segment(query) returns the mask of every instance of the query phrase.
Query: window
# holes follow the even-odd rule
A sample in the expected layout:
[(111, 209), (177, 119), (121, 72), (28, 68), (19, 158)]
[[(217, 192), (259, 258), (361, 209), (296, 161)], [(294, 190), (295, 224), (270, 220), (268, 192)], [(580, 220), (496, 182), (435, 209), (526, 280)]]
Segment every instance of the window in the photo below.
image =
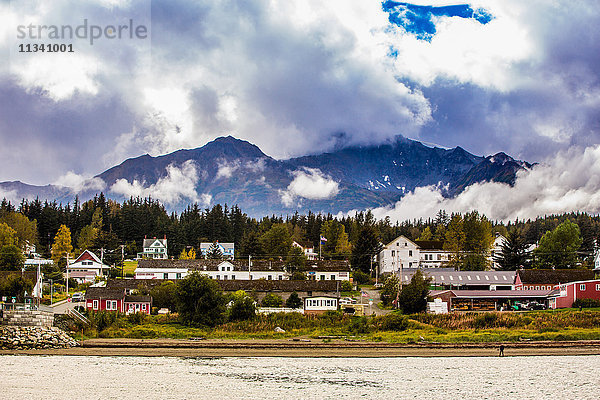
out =
[(596, 291), (600, 291), (600, 284), (596, 284)]
[(98, 306), (99, 304), (98, 300), (93, 300), (93, 308), (94, 310), (98, 310)]
[(331, 280), (335, 280), (335, 275), (331, 275), (330, 278)]
[(541, 288), (538, 286), (537, 285), (535, 289), (538, 290)]
[(228, 279), (228, 276), (226, 275), (224, 275), (223, 279), (226, 280)]
[(409, 257), (412, 257), (413, 253), (412, 250), (409, 250)]
[(216, 275), (216, 279), (219, 280), (220, 280), (220, 275)]
[(106, 310), (117, 310), (117, 301), (113, 300), (107, 300), (106, 303)]
[(234, 274), (233, 276), (232, 274), (231, 279), (234, 280), (236, 279)]
[(586, 288), (585, 284), (580, 284), (580, 289), (581, 291), (585, 291), (586, 289)]
[(280, 274), (278, 278), (280, 279), (278, 280), (283, 280), (283, 276), (281, 275)]
[(163, 279), (168, 279), (168, 273), (163, 273)]
[(395, 255), (395, 250), (392, 250), (392, 257), (396, 256)]
[(182, 274), (180, 273), (176, 273), (176, 279), (182, 279)]
[(249, 279), (252, 280), (253, 280), (253, 276), (251, 275), (249, 275)]
[(320, 280), (325, 280), (325, 275), (320, 275)]
[(272, 280), (272, 275), (268, 275), (268, 280)]
[(141, 307), (142, 310), (145, 311), (146, 311), (146, 304), (142, 304)]

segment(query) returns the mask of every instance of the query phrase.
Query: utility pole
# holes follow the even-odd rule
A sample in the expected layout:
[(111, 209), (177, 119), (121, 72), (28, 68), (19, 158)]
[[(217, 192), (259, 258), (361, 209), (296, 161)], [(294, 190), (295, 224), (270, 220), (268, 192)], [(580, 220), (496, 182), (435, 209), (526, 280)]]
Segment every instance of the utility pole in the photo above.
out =
[(51, 278), (50, 281), (51, 301), (50, 305), (52, 305), (53, 299), (53, 281)]
[(103, 264), (103, 260), (104, 252), (105, 249), (103, 248), (99, 249), (101, 250), (101, 254), (100, 261), (101, 259), (100, 272), (101, 277), (103, 274), (102, 268)]
[(69, 264), (69, 254), (67, 251), (66, 255), (66, 259), (67, 263), (66, 268), (66, 289), (67, 297), (68, 299), (69, 291), (69, 276), (68, 272)]
[(249, 253), (248, 258), (248, 267), (249, 275), (249, 279), (251, 279), (251, 256)]
[(120, 247), (121, 247), (122, 261), (121, 259), (122, 271), (122, 279), (124, 279), (124, 249), (125, 245), (121, 244)]

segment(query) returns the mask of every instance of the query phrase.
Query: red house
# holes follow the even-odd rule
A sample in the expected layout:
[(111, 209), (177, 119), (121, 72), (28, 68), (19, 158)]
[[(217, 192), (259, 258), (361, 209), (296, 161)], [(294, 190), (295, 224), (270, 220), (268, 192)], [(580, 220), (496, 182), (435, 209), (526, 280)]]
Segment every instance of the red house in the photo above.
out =
[(86, 292), (85, 299), (85, 306), (87, 310), (98, 311), (114, 311), (127, 314), (139, 312), (150, 314), (152, 302), (151, 296), (133, 295), (127, 295), (125, 289), (121, 288), (89, 287)]
[(567, 308), (572, 307), (573, 303), (578, 299), (593, 299), (600, 300), (600, 280), (595, 280), (579, 281), (562, 284), (557, 287), (558, 291), (557, 293), (550, 296), (549, 303), (549, 308)]

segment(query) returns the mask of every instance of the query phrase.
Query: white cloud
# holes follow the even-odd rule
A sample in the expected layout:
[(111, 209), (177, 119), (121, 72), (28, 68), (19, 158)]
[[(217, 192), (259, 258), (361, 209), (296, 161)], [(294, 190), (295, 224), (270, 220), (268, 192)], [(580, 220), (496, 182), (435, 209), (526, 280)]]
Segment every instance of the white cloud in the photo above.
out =
[(218, 169), (216, 174), (215, 179), (224, 178), (226, 179), (231, 177), (232, 175), (240, 166), (238, 162), (232, 162), (230, 163), (225, 160), (221, 160), (218, 164)]
[(5, 199), (10, 202), (14, 205), (18, 205), (21, 199), (17, 195), (17, 194), (16, 190), (6, 190), (2, 188), (0, 188), (0, 201), (1, 199)]
[(261, 172), (265, 170), (266, 164), (265, 158), (258, 158), (257, 160), (251, 161), (246, 162), (245, 167), (247, 169), (255, 173)]
[(161, 178), (155, 183), (146, 187), (143, 182), (135, 180), (131, 183), (124, 179), (119, 179), (111, 186), (110, 190), (115, 193), (128, 197), (146, 197), (150, 196), (168, 204), (175, 204), (184, 200), (197, 202), (202, 201), (203, 203), (210, 202), (210, 198), (205, 195), (199, 196), (195, 188), (198, 181), (198, 174), (194, 162), (190, 160), (185, 162), (179, 167), (172, 164), (166, 167), (167, 175)]
[(514, 187), (500, 183), (483, 183), (470, 186), (457, 197), (449, 199), (443, 197), (439, 189), (432, 187), (422, 187), (407, 195), (393, 206), (374, 209), (374, 215), (379, 218), (389, 217), (394, 220), (399, 221), (422, 217), (434, 217), (439, 210), (464, 213), (473, 210), (477, 210), (493, 220), (509, 221), (517, 218), (523, 219), (563, 212), (580, 211), (596, 214), (600, 213), (600, 145), (581, 149), (574, 148), (562, 152), (529, 170), (519, 172)]
[(79, 193), (83, 191), (91, 190), (95, 190), (99, 191), (103, 190), (106, 186), (105, 182), (100, 178), (95, 177), (93, 178), (87, 178), (72, 171), (68, 171), (66, 174), (58, 178), (54, 183), (55, 185), (67, 187), (71, 189), (75, 193)]
[(334, 197), (338, 194), (339, 190), (338, 183), (334, 181), (331, 177), (324, 175), (319, 169), (305, 168), (302, 170), (298, 170), (291, 173), (295, 177), (285, 190), (280, 190), (279, 192), (283, 204), (287, 206), (291, 206), (297, 197), (313, 200), (322, 200)]

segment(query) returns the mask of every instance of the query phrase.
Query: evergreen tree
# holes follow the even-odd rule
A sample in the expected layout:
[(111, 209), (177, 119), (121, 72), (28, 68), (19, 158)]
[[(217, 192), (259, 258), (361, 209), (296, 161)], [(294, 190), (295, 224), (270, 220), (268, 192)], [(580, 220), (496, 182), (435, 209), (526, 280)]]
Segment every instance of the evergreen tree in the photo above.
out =
[(494, 259), (500, 266), (500, 270), (515, 270), (521, 266), (525, 266), (528, 264), (529, 256), (527, 250), (528, 246), (524, 238), (519, 231), (515, 229), (514, 231), (509, 232), (501, 246), (501, 253)]
[(383, 247), (373, 226), (367, 225), (362, 228), (359, 234), (357, 241), (352, 249), (351, 264), (354, 270), (359, 270), (370, 275), (371, 272), (372, 262), (373, 257), (379, 254)]
[(297, 309), (301, 307), (303, 303), (298, 294), (294, 290), (290, 295), (286, 301), (286, 307), (294, 309)]
[(427, 297), (429, 294), (429, 286), (432, 278), (425, 278), (423, 274), (420, 270), (417, 270), (411, 279), (411, 282), (403, 287), (399, 297), (399, 306), (404, 314), (412, 314), (426, 311), (427, 303)]
[(220, 248), (218, 244), (218, 242), (213, 242), (209, 248), (207, 249), (206, 256), (207, 259), (220, 260), (224, 259), (223, 258), (223, 253)]

